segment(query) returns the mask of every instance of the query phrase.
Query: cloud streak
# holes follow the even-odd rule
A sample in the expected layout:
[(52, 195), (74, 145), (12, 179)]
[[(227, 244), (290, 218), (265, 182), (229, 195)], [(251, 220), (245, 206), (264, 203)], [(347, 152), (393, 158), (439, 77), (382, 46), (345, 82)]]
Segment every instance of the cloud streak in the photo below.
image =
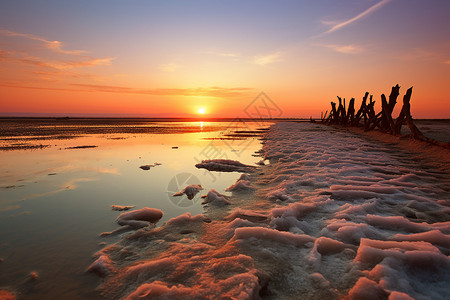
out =
[(90, 91), (102, 92), (117, 93), (142, 94), (150, 95), (165, 96), (198, 96), (221, 97), (235, 97), (245, 95), (249, 91), (253, 88), (244, 88), (240, 87), (236, 88), (214, 87), (188, 88), (170, 88), (148, 89), (142, 89), (119, 86), (98, 85), (84, 84), (71, 84), (73, 86), (89, 90)]
[(40, 87), (12, 84), (0, 84), (0, 87), (42, 90), (87, 92), (101, 92), (121, 94), (138, 94), (158, 96), (203, 96), (225, 98), (229, 98), (243, 96), (247, 95), (254, 88), (238, 87), (234, 88), (220, 87), (216, 87), (184, 88), (169, 88), (147, 89), (134, 88), (121, 86), (103, 85), (81, 84), (70, 84), (71, 88), (62, 88)]
[(84, 60), (49, 60), (27, 55), (22, 55), (18, 53), (12, 51), (8, 51), (0, 50), (0, 61), (7, 62), (18, 63), (35, 66), (43, 68), (49, 68), (59, 70), (64, 70), (81, 67), (104, 66), (110, 65), (115, 58), (111, 57), (102, 58), (98, 58), (84, 57)]
[(23, 52), (10, 51), (0, 50), (0, 60), (4, 60), (8, 59), (13, 60), (20, 61), (24, 63), (33, 64), (39, 66), (52, 67), (58, 69), (64, 69), (76, 67), (86, 67), (100, 65), (110, 65), (115, 58), (111, 57), (101, 58), (96, 58), (85, 55), (86, 51), (80, 50), (63, 50), (63, 43), (59, 41), (50, 41), (40, 37), (30, 34), (21, 33), (10, 31), (11, 30), (0, 29), (0, 35), (11, 37), (20, 37), (39, 42), (46, 48), (51, 51), (54, 52), (67, 55), (73, 58), (59, 61), (55, 60), (46, 60), (29, 55), (24, 55)]
[(240, 54), (231, 52), (217, 51), (213, 50), (209, 50), (204, 52), (206, 54), (214, 55), (224, 57), (236, 58), (240, 56)]
[(0, 29), (0, 34), (5, 36), (14, 37), (21, 37), (41, 42), (46, 48), (59, 53), (65, 54), (76, 55), (80, 55), (86, 53), (86, 51), (80, 50), (66, 50), (62, 49), (63, 45), (63, 43), (59, 41), (50, 41), (40, 37), (30, 34), (20, 33), (4, 29)]
[[(39, 76), (38, 78), (48, 81), (58, 81), (67, 76), (71, 77), (86, 78), (93, 78), (97, 76), (85, 74), (76, 74), (73, 69), (94, 67), (97, 66), (107, 66), (112, 64), (114, 57), (97, 58), (86, 55), (87, 52), (82, 50), (65, 50), (61, 41), (52, 41), (30, 34), (16, 32), (0, 28), (0, 36), (4, 36), (14, 38), (21, 38), (34, 42), (31, 48), (23, 48), (20, 43), (13, 42), (5, 45), (12, 45), (12, 49), (0, 49), (0, 62), (13, 64), (12, 68), (21, 72)], [(36, 52), (36, 48), (42, 50), (42, 48), (46, 49), (45, 53), (41, 51)]]
[[(371, 14), (382, 7), (383, 6), (390, 2), (392, 0), (381, 0), (381, 1), (375, 4), (366, 10), (356, 16), (352, 18), (334, 25), (329, 30), (324, 33), (328, 34), (336, 31), (353, 23)], [(324, 23), (328, 25), (329, 25), (329, 22)]]
[(277, 52), (273, 53), (265, 55), (255, 56), (253, 61), (254, 63), (255, 64), (263, 66), (274, 63), (282, 61), (282, 53), (280, 52)]
[(330, 44), (328, 45), (323, 45), (323, 46), (333, 50), (340, 53), (347, 54), (357, 54), (362, 52), (365, 50), (360, 46), (352, 44), (346, 45), (342, 45)]
[(169, 63), (167, 64), (161, 64), (159, 67), (160, 70), (164, 72), (173, 72), (180, 68), (181, 66), (174, 63)]

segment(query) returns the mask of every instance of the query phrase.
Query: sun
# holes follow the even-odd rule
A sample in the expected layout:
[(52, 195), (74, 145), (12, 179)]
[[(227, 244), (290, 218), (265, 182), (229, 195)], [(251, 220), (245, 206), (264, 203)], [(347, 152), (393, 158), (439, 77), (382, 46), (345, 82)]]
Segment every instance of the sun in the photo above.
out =
[(198, 114), (205, 114), (206, 112), (205, 108), (203, 107), (202, 107), (197, 110)]

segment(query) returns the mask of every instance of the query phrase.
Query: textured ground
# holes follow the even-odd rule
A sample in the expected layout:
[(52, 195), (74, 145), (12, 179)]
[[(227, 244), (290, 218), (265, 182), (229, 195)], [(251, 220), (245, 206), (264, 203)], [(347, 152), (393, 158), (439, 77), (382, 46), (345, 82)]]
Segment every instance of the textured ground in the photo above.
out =
[(225, 201), (208, 201), (204, 215), (192, 216), (188, 214), (172, 219), (159, 228), (147, 227), (125, 236), (116, 244), (108, 246), (97, 254), (94, 270), (106, 277), (98, 290), (109, 298), (150, 299), (169, 299), (174, 297), (190, 299), (450, 299), (450, 263), (450, 194), (449, 151), (403, 139), (392, 141), (376, 134), (366, 135), (308, 123), (279, 123), (272, 126), (264, 139), (261, 154), (265, 163), (259, 169), (232, 186), (233, 196)]

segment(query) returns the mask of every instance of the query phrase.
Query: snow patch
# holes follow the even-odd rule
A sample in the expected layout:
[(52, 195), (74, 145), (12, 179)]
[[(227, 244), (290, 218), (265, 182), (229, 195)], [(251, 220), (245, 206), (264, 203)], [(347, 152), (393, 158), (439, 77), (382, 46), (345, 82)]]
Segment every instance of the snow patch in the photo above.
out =
[(151, 224), (151, 223), (155, 223), (161, 219), (163, 215), (163, 213), (161, 210), (153, 208), (144, 207), (144, 208), (124, 213), (120, 214), (116, 220), (119, 225), (122, 226), (128, 225), (134, 228), (140, 228), (145, 227)]
[(104, 277), (110, 274), (114, 269), (112, 262), (108, 256), (106, 255), (102, 255), (88, 267), (87, 271), (90, 272), (94, 273), (101, 277)]
[(199, 191), (203, 189), (201, 185), (189, 185), (182, 189), (181, 191), (174, 194), (172, 195), (175, 196), (182, 196), (184, 193), (188, 198), (190, 200), (192, 200)]
[(310, 243), (315, 241), (315, 238), (308, 235), (300, 234), (294, 234), (289, 232), (285, 232), (267, 228), (259, 227), (246, 227), (242, 228), (237, 228), (235, 231), (234, 237), (239, 240), (246, 240), (257, 239), (266, 241), (274, 243), (282, 243), (288, 245), (301, 246), (305, 246), (305, 244)]
[(132, 206), (126, 206), (116, 205), (112, 205), (111, 207), (113, 211), (123, 211), (128, 210), (135, 207), (134, 205)]
[(198, 168), (202, 168), (206, 169), (210, 171), (227, 172), (246, 172), (244, 173), (252, 172), (257, 168), (254, 166), (242, 164), (241, 162), (233, 160), (221, 159), (214, 159), (212, 160), (203, 160), (202, 162), (195, 165)]
[(214, 189), (212, 189), (207, 193), (208, 194), (202, 198), (206, 199), (201, 203), (204, 204), (210, 204), (220, 206), (226, 205), (230, 205), (232, 203), (228, 200), (226, 199), (229, 197), (218, 192)]

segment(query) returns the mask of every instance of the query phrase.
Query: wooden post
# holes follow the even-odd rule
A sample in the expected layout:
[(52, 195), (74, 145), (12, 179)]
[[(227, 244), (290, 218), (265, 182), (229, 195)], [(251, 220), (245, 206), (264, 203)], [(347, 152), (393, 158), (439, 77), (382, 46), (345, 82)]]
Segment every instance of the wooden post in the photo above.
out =
[(361, 119), (364, 113), (365, 107), (366, 109), (366, 104), (367, 98), (369, 94), (370, 93), (366, 92), (362, 102), (360, 108), (357, 113), (355, 117), (354, 124), (352, 125), (357, 126), (358, 126)]
[(382, 113), (383, 111), (382, 118), (380, 128), (382, 130), (395, 134), (395, 125), (392, 119), (392, 114), (394, 107), (397, 102), (396, 100), (399, 94), (399, 90), (400, 88), (398, 84), (397, 85), (392, 87), (391, 92), (389, 98), (389, 103), (387, 102), (386, 97), (383, 93), (381, 96), (382, 100)]
[[(378, 117), (375, 113), (374, 107), (375, 101), (372, 100), (372, 95), (371, 95), (369, 104), (366, 106), (367, 122), (366, 124), (365, 122), (365, 130), (369, 130), (374, 128), (379, 123), (377, 122), (376, 121)], [(374, 123), (375, 124), (371, 127), (370, 123)]]
[(327, 117), (328, 111), (327, 109), (322, 119), (322, 123), (324, 123)]
[[(336, 109), (336, 102), (331, 102), (331, 109), (328, 116), (328, 109), (324, 115), (321, 111), (321, 122), (329, 125), (338, 124), (353, 126), (359, 126), (362, 118), (364, 121), (364, 131), (375, 129), (377, 126), (380, 130), (394, 134), (400, 134), (402, 125), (405, 121), (411, 132), (411, 138), (423, 141), (450, 149), (450, 143), (444, 143), (425, 137), (415, 125), (410, 110), (410, 101), (412, 93), (412, 87), (408, 89), (403, 98), (403, 106), (395, 122), (392, 117), (392, 113), (397, 102), (400, 88), (398, 84), (393, 86), (389, 98), (389, 102), (386, 98), (385, 94), (381, 94), (382, 110), (376, 114), (374, 107), (373, 95), (370, 95), (369, 103), (367, 105), (368, 92), (365, 93), (360, 107), (356, 115), (354, 106), (355, 98), (351, 98), (348, 105), (348, 110), (346, 110), (346, 105), (345, 98), (342, 100), (338, 95), (339, 105)], [(311, 116), (311, 121), (314, 121)]]
[(354, 103), (355, 99), (353, 98), (351, 98), (349, 102), (348, 110), (347, 115), (347, 120), (348, 120), (350, 125), (353, 126), (354, 120), (354, 112), (355, 114)]
[(389, 106), (389, 105), (386, 100), (386, 98), (384, 94), (381, 95), (382, 103), (382, 125), (381, 123), (382, 130), (384, 130), (393, 134), (395, 133), (395, 125), (392, 119), (391, 115), (392, 111)]
[[(364, 122), (365, 126), (369, 125), (368, 122), (369, 124), (369, 119), (370, 117), (368, 112), (371, 110), (369, 108), (367, 104), (364, 111)], [(373, 95), (370, 95), (369, 102), (370, 105), (373, 101), (372, 102)]]
[[(339, 101), (339, 105), (337, 110), (338, 120), (339, 120), (341, 124), (345, 124), (346, 114), (344, 107), (342, 103), (342, 99), (338, 96), (337, 97)], [(345, 103), (345, 98), (344, 101)]]
[(382, 112), (377, 113), (376, 116), (374, 110), (371, 119), (369, 121), (369, 126), (371, 122), (373, 124), (367, 128), (366, 127), (366, 131), (376, 129), (374, 128), (379, 127), (381, 130), (381, 124), (380, 124), (382, 119), (381, 116), (382, 116)]
[(427, 140), (417, 127), (414, 125), (412, 117), (410, 111), (410, 99), (412, 94), (412, 90), (413, 86), (407, 90), (407, 91), (403, 99), (403, 107), (405, 110), (405, 117), (407, 125), (409, 128), (411, 132), (411, 137), (415, 139), (422, 140)]
[(400, 86), (397, 84), (396, 86), (392, 87), (391, 93), (389, 97), (389, 108), (391, 115), (393, 110), (397, 102), (397, 98), (399, 95)]
[(337, 115), (336, 104), (335, 102), (331, 102), (332, 109), (330, 113), (331, 120), (330, 120), (332, 124), (337, 122)]
[(346, 111), (347, 113), (346, 106), (346, 101), (344, 97), (343, 102), (343, 109), (345, 119), (346, 117)]

